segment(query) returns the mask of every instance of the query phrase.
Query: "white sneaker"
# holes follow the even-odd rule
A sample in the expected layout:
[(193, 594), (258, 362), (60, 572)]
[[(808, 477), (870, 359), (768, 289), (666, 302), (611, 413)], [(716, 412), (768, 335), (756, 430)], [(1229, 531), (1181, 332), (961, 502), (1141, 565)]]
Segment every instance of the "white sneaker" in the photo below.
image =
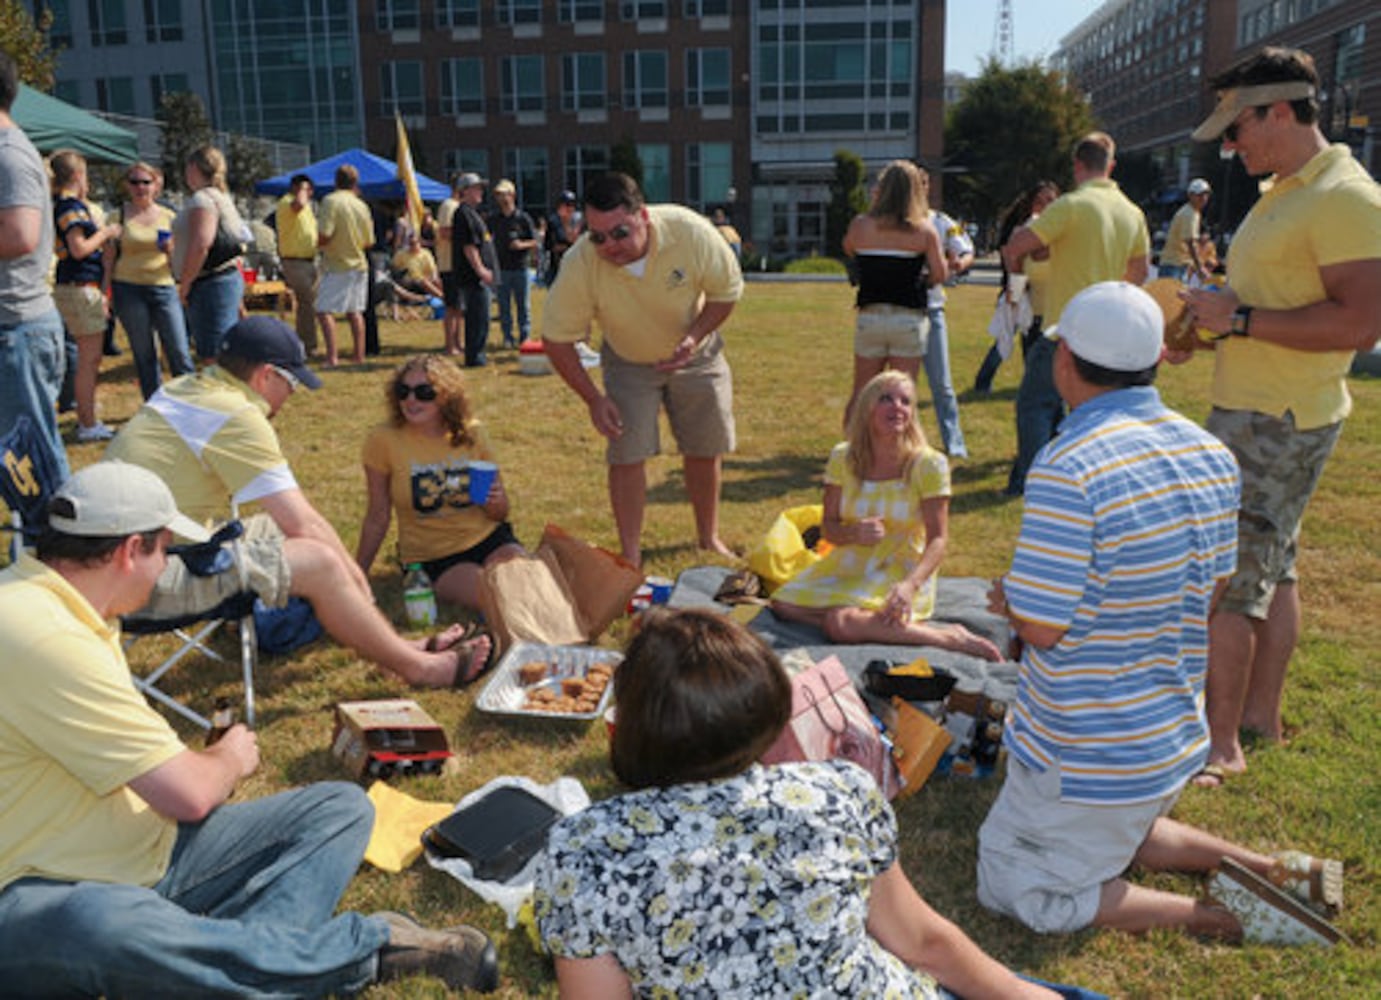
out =
[(76, 438), (79, 443), (87, 443), (107, 441), (112, 439), (115, 435), (115, 430), (99, 421), (90, 427), (78, 426), (76, 434)]

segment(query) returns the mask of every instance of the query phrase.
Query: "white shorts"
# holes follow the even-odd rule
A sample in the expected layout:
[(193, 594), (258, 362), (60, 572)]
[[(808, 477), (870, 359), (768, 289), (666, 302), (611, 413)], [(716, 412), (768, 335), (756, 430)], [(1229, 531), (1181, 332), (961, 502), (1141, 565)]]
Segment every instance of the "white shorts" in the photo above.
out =
[(861, 308), (857, 314), (854, 344), (854, 353), (861, 358), (881, 359), (907, 357), (924, 357), (928, 337), (929, 321), (927, 311), (880, 303)]
[(326, 272), (321, 275), (316, 295), (315, 309), (318, 314), (335, 314), (364, 313), (368, 301), (369, 273), (365, 271), (346, 271), (342, 272)]
[(1004, 784), (979, 832), (978, 899), (987, 908), (1011, 916), (1040, 933), (1068, 933), (1091, 925), (1097, 913), (1103, 884), (1118, 877), (1128, 868), (1156, 819), (1168, 813), (1179, 797), (1179, 790), (1161, 798), (1141, 803), (1094, 806), (1060, 800), (1060, 771), (1056, 765), (1040, 773), (1009, 756)]

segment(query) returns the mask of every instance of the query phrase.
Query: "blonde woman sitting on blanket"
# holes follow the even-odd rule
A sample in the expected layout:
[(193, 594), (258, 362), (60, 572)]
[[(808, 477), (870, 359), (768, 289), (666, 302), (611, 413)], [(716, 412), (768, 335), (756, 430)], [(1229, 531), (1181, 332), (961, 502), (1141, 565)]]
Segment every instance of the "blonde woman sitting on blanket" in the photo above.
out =
[(824, 558), (778, 589), (771, 606), (774, 613), (785, 620), (815, 625), (836, 643), (876, 643), (935, 646), (994, 660), (1002, 659), (996, 645), (958, 625), (929, 622), (934, 607), (937, 573), (946, 548), (950, 484), (947, 458), (928, 446), (915, 410), (915, 385), (903, 372), (887, 371), (873, 377), (861, 390), (848, 423), (848, 440), (833, 448), (825, 471), (823, 537), (834, 547)]

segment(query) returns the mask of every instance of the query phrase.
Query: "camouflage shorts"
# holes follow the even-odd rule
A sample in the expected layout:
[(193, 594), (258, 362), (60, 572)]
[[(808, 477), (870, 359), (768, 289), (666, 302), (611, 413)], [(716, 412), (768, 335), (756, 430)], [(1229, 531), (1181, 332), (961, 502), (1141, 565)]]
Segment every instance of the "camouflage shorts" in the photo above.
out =
[(268, 607), (282, 607), (288, 602), (291, 573), (284, 551), (285, 536), (269, 515), (260, 513), (243, 519), (245, 533), (239, 540), (228, 544), (236, 559), (222, 571), (206, 576), (192, 574), (180, 558), (171, 558), (156, 584), (148, 604), (136, 614), (139, 619), (166, 619), (201, 613), (216, 607), (223, 601), (245, 591), (253, 591)]
[(1264, 620), (1278, 584), (1294, 581), (1298, 538), (1303, 514), (1341, 430), (1342, 422), (1306, 431), (1296, 430), (1292, 414), (1276, 417), (1254, 411), (1213, 408), (1205, 427), (1231, 449), (1239, 464), (1242, 478), (1241, 502), (1239, 510), (1237, 568), (1220, 602), (1221, 609)]

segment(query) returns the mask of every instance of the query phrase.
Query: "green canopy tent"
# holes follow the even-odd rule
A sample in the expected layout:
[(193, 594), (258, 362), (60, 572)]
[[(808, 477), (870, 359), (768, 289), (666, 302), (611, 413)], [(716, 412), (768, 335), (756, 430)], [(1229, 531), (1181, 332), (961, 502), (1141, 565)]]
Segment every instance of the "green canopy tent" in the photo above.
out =
[(38, 150), (45, 154), (61, 148), (74, 149), (90, 159), (118, 163), (130, 163), (140, 158), (136, 134), (113, 124), (74, 106), (22, 84), (11, 109), (11, 116)]

